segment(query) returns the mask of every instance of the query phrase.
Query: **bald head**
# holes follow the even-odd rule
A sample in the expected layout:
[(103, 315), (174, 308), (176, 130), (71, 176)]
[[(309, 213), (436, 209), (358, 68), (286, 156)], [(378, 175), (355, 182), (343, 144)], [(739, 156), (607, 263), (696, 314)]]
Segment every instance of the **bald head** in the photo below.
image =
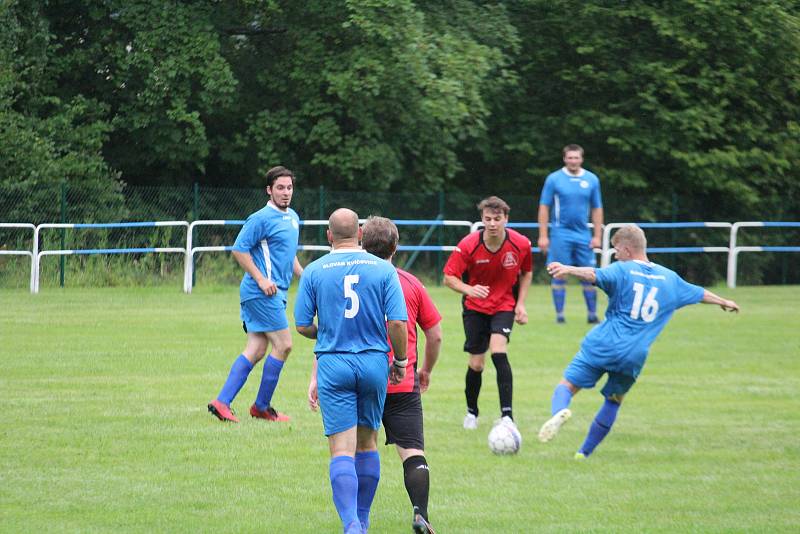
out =
[(635, 225), (625, 225), (615, 232), (615, 233), (611, 240), (613, 246), (628, 246), (633, 252), (645, 252), (647, 248), (646, 236), (641, 228)]
[(333, 212), (329, 218), (329, 229), (331, 240), (335, 242), (343, 240), (357, 240), (359, 227), (358, 224), (358, 215), (352, 210), (345, 208), (339, 208)]

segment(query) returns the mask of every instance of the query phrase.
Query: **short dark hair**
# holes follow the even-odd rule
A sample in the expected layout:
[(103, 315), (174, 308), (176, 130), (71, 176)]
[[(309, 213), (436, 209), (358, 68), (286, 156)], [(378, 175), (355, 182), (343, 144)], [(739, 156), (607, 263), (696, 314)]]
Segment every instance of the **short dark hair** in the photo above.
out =
[(496, 196), (491, 196), (482, 200), (477, 206), (478, 211), (482, 214), (484, 210), (488, 209), (494, 211), (502, 211), (507, 217), (511, 209), (505, 201), (500, 198)]
[(266, 186), (270, 188), (272, 187), (276, 179), (283, 176), (287, 176), (291, 178), (293, 184), (294, 184), (295, 178), (294, 173), (286, 167), (280, 166), (276, 166), (268, 170), (266, 176)]
[(580, 145), (574, 144), (567, 144), (562, 150), (562, 156), (566, 156), (566, 153), (570, 151), (579, 151), (582, 157), (584, 154), (584, 150)]
[(396, 249), (399, 241), (399, 233), (395, 224), (388, 218), (376, 216), (369, 216), (362, 226), (362, 247), (368, 252), (383, 259), (387, 259), (392, 256)]

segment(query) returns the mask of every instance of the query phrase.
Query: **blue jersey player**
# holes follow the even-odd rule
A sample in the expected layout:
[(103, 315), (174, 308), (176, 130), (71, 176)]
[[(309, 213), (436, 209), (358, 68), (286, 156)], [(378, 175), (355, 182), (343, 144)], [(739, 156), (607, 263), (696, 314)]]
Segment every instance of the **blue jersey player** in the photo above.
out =
[(581, 389), (594, 387), (604, 373), (609, 375), (601, 392), (605, 399), (591, 426), (584, 442), (575, 457), (582, 460), (590, 455), (611, 429), (624, 396), (635, 382), (645, 363), (650, 346), (676, 310), (684, 306), (701, 302), (719, 305), (723, 310), (738, 312), (739, 308), (736, 302), (722, 298), (703, 288), (686, 282), (673, 271), (649, 261), (646, 255), (646, 239), (643, 231), (635, 225), (628, 225), (618, 230), (612, 239), (618, 261), (608, 267), (599, 269), (568, 266), (557, 262), (548, 265), (548, 273), (557, 278), (573, 275), (586, 282), (595, 284), (608, 294), (609, 302), (605, 320), (586, 335), (577, 354), (567, 368), (561, 381), (554, 391), (551, 407), (552, 417), (540, 428), (539, 439), (543, 442), (550, 441), (571, 416), (569, 405), (573, 396)]
[(208, 410), (222, 421), (239, 422), (229, 406), (242, 387), (255, 364), (262, 360), (271, 344), (272, 352), (264, 363), (261, 385), (250, 411), (251, 417), (273, 421), (288, 421), (289, 417), (276, 411), (270, 404), (284, 364), (291, 350), (291, 337), (286, 316), (287, 292), (294, 273), (299, 277), (303, 270), (296, 257), (299, 235), (299, 216), (289, 206), (293, 195), (294, 175), (291, 170), (278, 166), (269, 170), (266, 177), (269, 200), (266, 206), (248, 217), (235, 242), (232, 254), (245, 272), (240, 285), (240, 312), (247, 338), (246, 347), (233, 363), (229, 375), (218, 396), (208, 404)]
[[(579, 145), (571, 144), (564, 147), (563, 154), (564, 167), (548, 175), (541, 194), (538, 213), (539, 233), (538, 246), (547, 257), (547, 263), (557, 262), (568, 265), (595, 267), (595, 257), (593, 249), (600, 246), (603, 221), (603, 211), (599, 179), (594, 173), (582, 168), (583, 150)], [(553, 277), (551, 287), (557, 322), (565, 323), (564, 308), (567, 281)], [(582, 280), (583, 292), (587, 307), (588, 323), (597, 323), (596, 302), (596, 289), (590, 284)], [(594, 231), (589, 231), (586, 222), (590, 216)]]
[[(399, 383), (405, 375), (407, 356), (406, 304), (396, 270), (390, 263), (364, 251), (358, 246), (361, 236), (357, 214), (343, 207), (331, 214), (327, 236), (333, 251), (308, 265), (301, 279), (294, 313), (297, 332), (316, 341), (314, 351), (316, 355), (312, 377), (316, 376), (318, 397), (331, 456), (329, 474), (334, 503), (346, 533), (367, 532), (370, 509), (380, 479), (380, 461), (377, 449), (377, 432), (381, 423), (388, 382)], [(394, 349), (394, 359), (391, 367), (386, 356), (390, 349), (386, 331)]]

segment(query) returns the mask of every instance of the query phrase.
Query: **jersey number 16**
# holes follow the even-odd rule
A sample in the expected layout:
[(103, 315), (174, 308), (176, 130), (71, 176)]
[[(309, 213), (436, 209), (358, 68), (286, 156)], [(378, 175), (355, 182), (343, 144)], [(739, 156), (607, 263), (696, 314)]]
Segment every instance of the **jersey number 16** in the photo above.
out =
[(635, 294), (630, 314), (631, 319), (641, 319), (646, 322), (651, 322), (655, 320), (660, 305), (656, 299), (656, 295), (658, 291), (658, 287), (652, 287), (644, 298), (644, 292), (645, 286), (638, 282), (633, 284), (633, 290)]

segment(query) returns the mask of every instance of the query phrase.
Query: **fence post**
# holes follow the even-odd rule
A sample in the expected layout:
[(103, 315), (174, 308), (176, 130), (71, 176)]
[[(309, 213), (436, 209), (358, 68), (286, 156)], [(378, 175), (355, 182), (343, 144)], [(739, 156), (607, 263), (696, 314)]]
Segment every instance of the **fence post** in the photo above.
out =
[[(193, 219), (192, 222), (199, 220), (199, 195), (200, 187), (198, 182), (194, 182), (193, 187), (193, 208), (192, 215)], [(191, 263), (191, 287), (194, 287), (196, 283), (195, 274), (195, 268), (193, 260)], [(192, 230), (191, 224), (187, 232), (187, 236)], [(191, 239), (187, 237), (187, 243), (191, 243)], [(190, 254), (190, 250), (187, 249), (187, 255)]]
[[(318, 191), (318, 220), (325, 220), (325, 190), (324, 185), (320, 185)], [(321, 224), (318, 228), (318, 242), (324, 244), (326, 243), (324, 229)]]
[[(66, 223), (67, 197), (66, 198), (67, 188), (67, 182), (63, 181), (61, 184), (60, 195), (61, 219), (61, 223)], [(65, 288), (65, 255), (60, 255), (60, 287)], [(63, 251), (66, 247), (65, 241), (66, 233), (66, 229), (62, 228), (61, 231), (61, 248)]]
[[(436, 256), (436, 280), (437, 286), (441, 286), (442, 280), (442, 266), (443, 257), (442, 251), (437, 251)], [(438, 198), (438, 218), (445, 219), (445, 196), (443, 191), (439, 191)], [(443, 226), (440, 226), (438, 230), (438, 242), (440, 245), (443, 241)]]
[(193, 208), (192, 213), (193, 221), (199, 220), (199, 191), (200, 187), (198, 182), (194, 182), (193, 187)]

